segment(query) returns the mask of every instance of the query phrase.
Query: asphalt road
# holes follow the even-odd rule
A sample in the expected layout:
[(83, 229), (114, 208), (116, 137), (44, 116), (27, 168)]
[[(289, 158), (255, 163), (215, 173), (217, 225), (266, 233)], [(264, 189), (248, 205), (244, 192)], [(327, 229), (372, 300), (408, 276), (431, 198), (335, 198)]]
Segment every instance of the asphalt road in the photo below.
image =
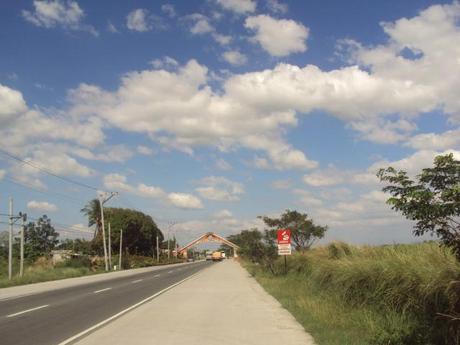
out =
[(5, 345), (18, 345), (22, 344), (41, 345), (48, 345), (57, 344), (89, 328), (131, 306), (196, 273), (212, 264), (208, 262), (198, 262), (192, 264), (178, 266), (172, 265), (160, 270), (124, 277), (72, 287), (0, 301), (0, 344)]

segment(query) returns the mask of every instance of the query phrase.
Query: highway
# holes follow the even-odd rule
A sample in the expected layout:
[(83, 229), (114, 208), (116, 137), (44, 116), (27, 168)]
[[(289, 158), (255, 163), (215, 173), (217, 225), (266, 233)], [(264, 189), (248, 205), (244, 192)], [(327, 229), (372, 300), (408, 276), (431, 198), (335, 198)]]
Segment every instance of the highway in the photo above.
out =
[(41, 345), (60, 344), (78, 334), (139, 303), (177, 283), (193, 275), (212, 264), (208, 262), (198, 262), (185, 265), (171, 265), (159, 270), (98, 282), (20, 297), (0, 301), (0, 344), (5, 345), (17, 345), (26, 344)]

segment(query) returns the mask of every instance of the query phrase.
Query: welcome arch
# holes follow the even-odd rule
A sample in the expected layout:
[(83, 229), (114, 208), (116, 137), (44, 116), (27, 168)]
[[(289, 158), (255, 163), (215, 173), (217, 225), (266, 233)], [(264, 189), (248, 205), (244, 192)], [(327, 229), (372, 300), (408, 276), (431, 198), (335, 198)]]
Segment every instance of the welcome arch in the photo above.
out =
[(184, 257), (188, 256), (187, 255), (187, 250), (195, 245), (202, 243), (212, 242), (215, 243), (221, 243), (227, 245), (232, 248), (233, 248), (233, 251), (234, 257), (237, 257), (237, 251), (240, 247), (238, 246), (230, 241), (229, 241), (223, 237), (216, 234), (212, 232), (207, 232), (207, 233), (192, 241), (183, 247), (178, 250), (178, 255)]

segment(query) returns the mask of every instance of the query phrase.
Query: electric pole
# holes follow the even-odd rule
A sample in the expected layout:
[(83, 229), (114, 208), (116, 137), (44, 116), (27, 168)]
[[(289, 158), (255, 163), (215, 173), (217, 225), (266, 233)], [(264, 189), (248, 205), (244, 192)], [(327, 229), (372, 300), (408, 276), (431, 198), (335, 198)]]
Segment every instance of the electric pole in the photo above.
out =
[(24, 243), (25, 229), (25, 225), (27, 218), (27, 214), (22, 214), (20, 211), (19, 215), (22, 219), (22, 225), (20, 241), (20, 277), (24, 276), (23, 275), (24, 267)]
[(120, 238), (119, 255), (119, 270), (121, 270), (122, 260), (122, 246), (123, 234), (123, 230), (121, 227), (120, 234)]
[(157, 262), (159, 262), (159, 238), (158, 233), (157, 231), (156, 240), (156, 248), (157, 254), (156, 252), (157, 256), (156, 254), (157, 258)]
[(100, 209), (101, 215), (102, 228), (103, 244), (104, 253), (105, 271), (109, 271), (108, 262), (107, 252), (106, 239), (105, 230), (104, 217), (104, 213), (103, 208), (104, 204), (108, 201), (114, 196), (118, 194), (117, 192), (110, 192), (110, 194), (107, 198), (107, 193), (102, 194), (99, 194)]
[(111, 224), (109, 221), (108, 226), (108, 253), (109, 265), (109, 269), (112, 270), (111, 252)]
[(13, 231), (13, 200), (11, 196), (9, 199), (9, 242), (8, 263), (8, 275), (10, 281), (12, 278), (12, 259)]

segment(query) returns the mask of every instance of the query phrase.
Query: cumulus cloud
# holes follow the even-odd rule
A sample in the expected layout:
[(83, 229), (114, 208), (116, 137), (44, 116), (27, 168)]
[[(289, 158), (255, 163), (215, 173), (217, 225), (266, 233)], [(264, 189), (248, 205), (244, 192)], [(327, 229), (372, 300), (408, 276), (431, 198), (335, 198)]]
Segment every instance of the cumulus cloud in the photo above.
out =
[(32, 200), (27, 203), (27, 208), (31, 210), (34, 210), (48, 212), (54, 212), (58, 209), (56, 205), (43, 201), (38, 201)]
[(199, 209), (203, 208), (203, 206), (200, 199), (190, 194), (180, 193), (170, 193), (168, 196), (168, 200), (169, 200), (171, 204), (179, 208), (186, 209)]
[(166, 28), (166, 26), (163, 22), (161, 18), (157, 16), (152, 14), (146, 9), (137, 8), (133, 10), (127, 15), (126, 20), (126, 24), (127, 28), (133, 31), (143, 32), (150, 31), (154, 29), (159, 29), (161, 30)]
[(227, 62), (232, 65), (239, 66), (243, 65), (247, 63), (247, 59), (246, 55), (243, 54), (238, 51), (234, 50), (232, 51), (227, 51), (222, 54), (223, 59)]
[(22, 13), (23, 18), (29, 22), (37, 26), (47, 28), (52, 28), (58, 26), (71, 30), (80, 30), (87, 31), (97, 36), (98, 32), (91, 26), (82, 23), (85, 14), (76, 1), (46, 0), (33, 0), (34, 11), (23, 10)]
[(153, 154), (153, 150), (146, 146), (140, 145), (138, 146), (137, 147), (137, 151), (139, 154), (146, 155), (151, 155)]
[(199, 35), (213, 32), (215, 31), (214, 27), (210, 24), (209, 18), (204, 15), (198, 13), (194, 13), (189, 15), (184, 18), (185, 20), (190, 22), (191, 24), (190, 31), (192, 34)]
[(288, 12), (288, 5), (279, 1), (280, 0), (267, 0), (266, 5), (267, 8), (272, 12), (278, 14), (284, 14)]
[[(98, 87), (84, 84), (69, 93), (74, 104), (70, 112), (83, 117), (87, 114), (97, 114), (112, 125), (128, 131), (148, 133), (150, 137), (165, 146), (191, 153), (194, 147), (205, 146), (215, 146), (222, 150), (226, 150), (232, 147), (244, 147), (266, 153), (275, 169), (288, 169), (292, 168), (305, 169), (315, 167), (317, 163), (308, 159), (302, 152), (291, 148), (280, 135), (280, 129), (286, 126), (294, 126), (297, 122), (294, 111), (285, 108), (272, 110), (267, 107), (254, 106), (245, 102), (247, 95), (242, 96), (238, 93), (243, 92), (237, 85), (241, 85), (245, 80), (231, 79), (225, 83), (226, 94), (215, 93), (208, 84), (208, 69), (191, 59), (186, 65), (177, 68), (173, 71), (159, 70), (147, 70), (129, 73), (124, 76), (120, 88), (114, 92), (106, 91)], [(147, 92), (139, 93), (140, 88)]]
[(246, 18), (245, 23), (246, 28), (255, 32), (255, 34), (252, 38), (253, 41), (259, 43), (270, 55), (279, 57), (288, 55), (294, 53), (305, 52), (307, 49), (306, 40), (309, 34), (309, 29), (302, 24), (294, 21), (295, 20), (277, 19), (273, 18), (267, 15), (259, 15)]
[(289, 179), (285, 179), (280, 180), (276, 180), (271, 183), (271, 187), (275, 189), (288, 189), (290, 188), (292, 183), (291, 182)]
[(418, 150), (445, 150), (451, 148), (460, 149), (460, 129), (453, 130), (449, 130), (439, 134), (435, 133), (425, 133), (416, 135), (410, 138), (406, 144), (406, 145)]
[(164, 4), (161, 6), (161, 10), (167, 15), (171, 18), (173, 18), (177, 16), (174, 5), (170, 4)]
[(241, 195), (245, 193), (244, 186), (240, 183), (232, 181), (224, 177), (210, 176), (202, 179), (198, 184), (203, 185), (195, 190), (203, 197), (210, 200), (221, 201), (238, 201)]
[(104, 187), (110, 190), (119, 191), (130, 193), (138, 196), (155, 199), (172, 206), (183, 209), (200, 209), (204, 207), (200, 199), (193, 195), (185, 193), (176, 193), (178, 192), (166, 193), (162, 188), (155, 186), (147, 185), (143, 183), (140, 183), (136, 186), (128, 183), (126, 176), (115, 173), (111, 173), (103, 177)]
[(216, 0), (217, 3), (225, 9), (231, 11), (232, 11), (238, 14), (244, 14), (254, 12), (257, 4), (255, 0)]
[(216, 168), (223, 171), (231, 170), (232, 168), (232, 167), (226, 160), (222, 159), (218, 159), (216, 162)]

